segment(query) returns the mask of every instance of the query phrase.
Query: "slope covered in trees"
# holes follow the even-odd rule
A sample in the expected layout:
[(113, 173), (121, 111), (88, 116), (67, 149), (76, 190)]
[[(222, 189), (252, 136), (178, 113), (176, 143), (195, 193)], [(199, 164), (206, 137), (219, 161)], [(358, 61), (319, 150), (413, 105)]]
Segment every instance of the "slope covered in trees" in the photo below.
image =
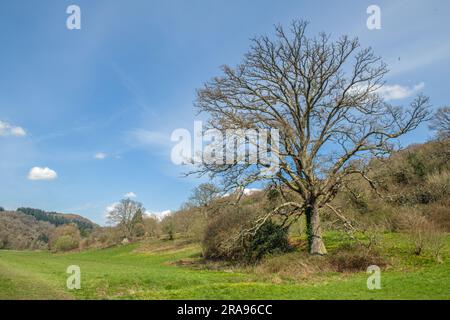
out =
[(0, 249), (43, 249), (47, 248), (48, 241), (51, 233), (55, 227), (55, 226), (47, 222), (37, 220), (34, 217), (17, 212), (2, 211), (0, 214)]
[(44, 221), (48, 222), (53, 225), (59, 226), (72, 223), (76, 224), (82, 233), (90, 231), (97, 225), (92, 222), (81, 216), (73, 214), (64, 214), (53, 212), (47, 212), (39, 209), (29, 208), (19, 208), (16, 210), (22, 213), (33, 217), (39, 221)]
[[(69, 227), (82, 235), (87, 236), (98, 226), (89, 220), (78, 215), (46, 212), (42, 210), (29, 208), (20, 208), (16, 211), (10, 211), (0, 210), (0, 249), (13, 249), (17, 250), (36, 249), (47, 249), (51, 247), (53, 243), (57, 243), (56, 236)], [(74, 239), (77, 240), (76, 247), (78, 248), (79, 239)], [(64, 234), (61, 236), (68, 236)]]

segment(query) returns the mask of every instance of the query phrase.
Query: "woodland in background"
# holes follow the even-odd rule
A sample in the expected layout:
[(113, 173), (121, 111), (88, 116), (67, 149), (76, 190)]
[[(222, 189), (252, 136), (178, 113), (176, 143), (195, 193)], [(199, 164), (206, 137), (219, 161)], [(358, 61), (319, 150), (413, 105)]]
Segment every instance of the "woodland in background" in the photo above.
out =
[[(307, 247), (303, 216), (290, 225), (283, 225), (283, 215), (272, 217), (250, 238), (239, 238), (241, 232), (272, 210), (280, 201), (278, 193), (269, 187), (265, 190), (245, 194), (237, 201), (237, 195), (223, 195), (218, 188), (210, 184), (203, 184), (194, 190), (191, 197), (179, 210), (161, 218), (141, 214), (146, 211), (141, 205), (129, 199), (121, 201), (133, 205), (127, 220), (116, 220), (116, 225), (109, 227), (101, 227), (75, 215), (64, 215), (28, 209), (11, 212), (0, 210), (0, 249), (69, 251), (111, 247), (131, 242), (155, 239), (168, 242), (181, 239), (202, 244), (204, 258), (211, 260), (223, 260), (241, 263), (254, 263), (266, 256)], [(326, 208), (323, 213), (323, 232), (336, 234), (354, 244), (351, 248), (342, 248), (345, 252), (335, 257), (350, 261), (352, 256), (363, 255), (357, 259), (377, 259), (377, 243), (381, 234), (392, 232), (405, 234), (410, 241), (410, 253), (416, 255), (431, 254), (439, 261), (445, 234), (450, 232), (450, 139), (443, 138), (420, 145), (413, 145), (402, 151), (394, 154), (382, 163), (376, 159), (371, 164), (371, 171), (384, 183), (376, 190), (383, 190), (378, 193), (361, 179), (356, 179), (333, 199), (333, 206), (338, 212)], [(295, 194), (286, 191), (285, 197), (295, 199)], [(65, 216), (66, 223), (60, 223)]]

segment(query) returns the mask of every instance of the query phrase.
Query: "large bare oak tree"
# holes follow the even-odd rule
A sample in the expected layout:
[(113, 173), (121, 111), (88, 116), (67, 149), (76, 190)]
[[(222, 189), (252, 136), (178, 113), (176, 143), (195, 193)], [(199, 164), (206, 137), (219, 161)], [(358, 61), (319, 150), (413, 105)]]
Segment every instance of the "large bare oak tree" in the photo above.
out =
[(199, 90), (196, 105), (200, 111), (209, 115), (208, 127), (224, 132), (228, 129), (278, 129), (280, 134), (279, 157), (279, 171), (273, 176), (261, 175), (262, 164), (250, 164), (237, 161), (231, 164), (203, 163), (197, 172), (222, 178), (227, 187), (243, 187), (256, 181), (264, 180), (294, 191), (302, 200), (286, 202), (277, 209), (289, 208), (293, 214), (302, 214), (306, 216), (310, 254), (326, 254), (326, 248), (322, 238), (320, 218), (320, 210), (331, 202), (349, 175), (361, 174), (373, 186), (374, 182), (367, 176), (365, 168), (369, 158), (375, 156), (384, 157), (389, 154), (398, 138), (414, 129), (427, 117), (428, 98), (419, 94), (408, 107), (394, 106), (385, 101), (378, 91), (384, 84), (383, 79), (388, 70), (380, 57), (375, 56), (372, 50), (361, 48), (358, 40), (343, 36), (336, 40), (323, 33), (311, 38), (306, 35), (307, 23), (294, 20), (288, 33), (280, 26), (276, 27), (276, 38), (262, 37), (253, 39), (251, 47), (240, 65), (235, 68), (224, 66), (222, 75), (209, 81)]

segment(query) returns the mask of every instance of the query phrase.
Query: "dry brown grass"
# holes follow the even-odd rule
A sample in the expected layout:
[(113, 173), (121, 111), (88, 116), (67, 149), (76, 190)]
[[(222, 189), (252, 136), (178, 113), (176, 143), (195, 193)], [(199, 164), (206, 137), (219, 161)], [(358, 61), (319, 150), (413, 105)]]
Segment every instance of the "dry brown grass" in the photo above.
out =
[(358, 245), (346, 246), (342, 247), (336, 250), (333, 255), (329, 257), (329, 260), (334, 269), (339, 272), (350, 272), (365, 271), (369, 266), (374, 265), (383, 268), (387, 266), (387, 262), (380, 253), (376, 249), (372, 248), (368, 248), (362, 245)]
[(294, 252), (287, 254), (266, 258), (259, 264), (253, 267), (253, 271), (259, 275), (269, 275), (276, 278), (301, 280), (310, 278), (312, 276), (319, 277), (331, 272), (347, 273), (365, 271), (369, 265), (376, 265), (382, 268), (387, 267), (387, 262), (379, 253), (376, 249), (370, 249), (364, 246), (357, 244), (342, 246), (334, 250), (327, 256), (312, 256), (305, 252)]
[(294, 279), (300, 280), (309, 278), (312, 275), (318, 275), (333, 271), (333, 270), (327, 258), (318, 256), (312, 256), (303, 252), (292, 252), (284, 255), (269, 257), (265, 259), (259, 264), (253, 267), (253, 271), (259, 275), (269, 275), (281, 278)]

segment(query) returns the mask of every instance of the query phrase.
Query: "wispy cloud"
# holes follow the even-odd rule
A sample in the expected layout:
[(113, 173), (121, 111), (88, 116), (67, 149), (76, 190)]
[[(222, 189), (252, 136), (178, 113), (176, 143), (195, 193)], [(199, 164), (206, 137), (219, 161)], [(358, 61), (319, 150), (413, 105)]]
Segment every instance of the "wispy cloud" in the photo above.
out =
[(408, 98), (421, 91), (425, 88), (425, 83), (422, 82), (412, 87), (406, 86), (398, 85), (385, 85), (378, 89), (378, 93), (382, 96), (388, 101), (392, 100), (396, 100)]
[(23, 128), (18, 126), (14, 126), (6, 122), (0, 121), (0, 136), (10, 136), (21, 137), (26, 136), (27, 133), (26, 132)]
[(141, 129), (136, 129), (128, 132), (127, 137), (129, 144), (135, 147), (152, 146), (158, 146), (162, 147), (171, 145), (172, 143), (170, 139), (170, 135), (157, 131), (153, 131)]
[(440, 46), (431, 46), (433, 45), (425, 46), (423, 45), (419, 48), (412, 47), (407, 49), (403, 48), (401, 52), (397, 53), (394, 57), (398, 57), (390, 61), (388, 61), (390, 69), (389, 77), (396, 75), (405, 73), (413, 71), (430, 65), (437, 64), (450, 57), (450, 44), (444, 44)]
[(35, 180), (33, 181), (40, 180), (52, 180), (57, 179), (58, 175), (57, 175), (56, 171), (53, 170), (47, 167), (43, 168), (39, 167), (34, 167), (29, 171), (28, 178), (30, 180)]

